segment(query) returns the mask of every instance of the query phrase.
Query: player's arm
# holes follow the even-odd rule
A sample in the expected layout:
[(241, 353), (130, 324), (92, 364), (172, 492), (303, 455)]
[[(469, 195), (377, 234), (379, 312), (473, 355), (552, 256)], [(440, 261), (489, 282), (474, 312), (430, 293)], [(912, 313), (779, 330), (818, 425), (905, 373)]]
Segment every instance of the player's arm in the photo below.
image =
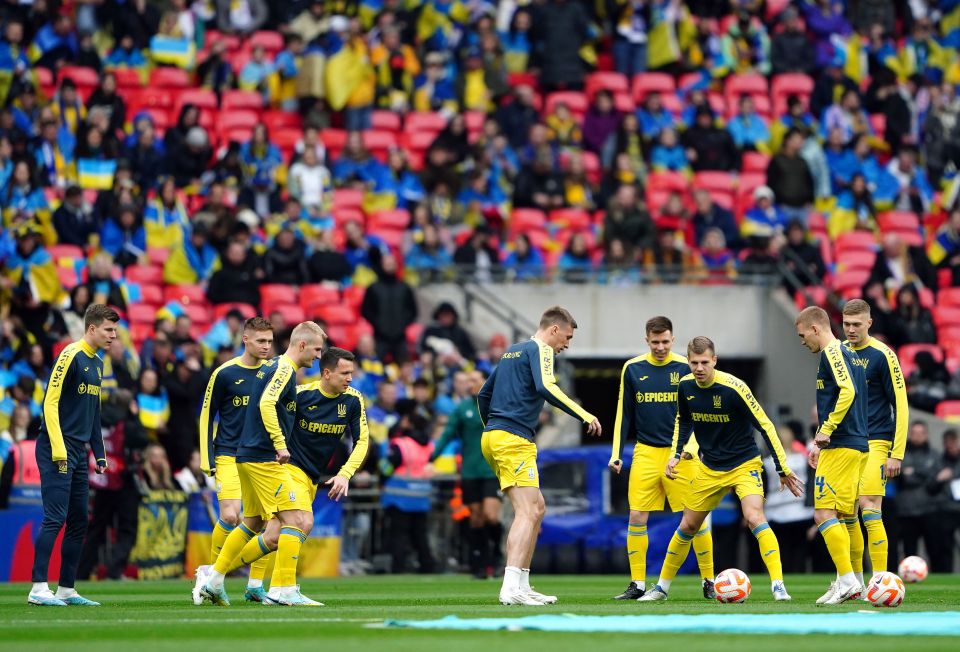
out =
[(682, 384), (678, 388), (678, 407), (673, 436), (672, 447), (673, 457), (680, 459), (691, 435), (693, 428), (693, 423), (689, 408)]
[(95, 458), (97, 473), (101, 473), (106, 469), (107, 465), (101, 420), (101, 401), (99, 397), (95, 400), (94, 417), (91, 426), (90, 446)]
[(355, 405), (352, 410), (351, 419), (351, 431), (355, 438), (353, 451), (338, 472), (338, 476), (349, 481), (361, 466), (366, 458), (368, 451), (370, 438), (365, 409), (362, 397), (356, 396)]
[(51, 444), (53, 462), (66, 462), (67, 458), (65, 443), (59, 416), (59, 406), (65, 385), (72, 385), (75, 374), (74, 370), (77, 351), (76, 347), (69, 347), (61, 353), (56, 362), (49, 381), (43, 404), (43, 419)]
[(201, 459), (201, 470), (208, 475), (214, 467), (214, 456), (213, 443), (215, 436), (215, 426), (214, 421), (217, 414), (220, 401), (219, 381), (222, 365), (214, 371), (209, 380), (206, 387), (199, 420), (199, 448)]
[(774, 426), (759, 403), (745, 384), (737, 384), (735, 388), (755, 428), (761, 432), (772, 454), (775, 468), (779, 476), (790, 476), (792, 472), (787, 464), (785, 453)]
[[(618, 462), (622, 463), (622, 446), (633, 430), (634, 411), (632, 401), (629, 406), (625, 406), (625, 397), (633, 397), (632, 383), (627, 373), (629, 362), (622, 366), (618, 398), (617, 410), (613, 432), (613, 438), (611, 454), (609, 464), (614, 464)], [(619, 463), (615, 471), (619, 472)]]
[(827, 347), (823, 353), (839, 391), (833, 406), (827, 411), (828, 415), (820, 427), (819, 433), (828, 437), (833, 433), (843, 420), (851, 407), (856, 396), (856, 392), (850, 370), (839, 347)]
[(286, 449), (285, 435), (280, 426), (277, 410), (277, 405), (284, 390), (294, 374), (294, 368), (288, 364), (278, 363), (277, 368), (274, 373), (260, 399), (258, 406), (264, 426), (272, 441), (274, 448), (278, 451)]
[(909, 416), (909, 409), (905, 382), (898, 358), (889, 348), (884, 352), (887, 364), (884, 370), (884, 391), (887, 399), (893, 407), (895, 424), (893, 445), (889, 457), (901, 461), (904, 456), (907, 435)]
[(477, 397), (478, 414), (485, 426), (488, 421), (493, 392), (496, 380), (497, 371), (499, 367), (495, 367), (483, 385)]
[(438, 458), (449, 443), (455, 439), (461, 439), (461, 434), (460, 430), (461, 422), (460, 409), (455, 409), (450, 415), (441, 437), (436, 443), (434, 449), (429, 458), (431, 462)]
[(552, 405), (562, 410), (571, 416), (587, 424), (594, 422), (596, 418), (584, 409), (565, 394), (557, 385), (553, 370), (554, 364), (554, 355), (552, 349), (548, 346), (538, 342), (539, 350), (539, 355), (530, 357), (530, 364), (537, 393)]

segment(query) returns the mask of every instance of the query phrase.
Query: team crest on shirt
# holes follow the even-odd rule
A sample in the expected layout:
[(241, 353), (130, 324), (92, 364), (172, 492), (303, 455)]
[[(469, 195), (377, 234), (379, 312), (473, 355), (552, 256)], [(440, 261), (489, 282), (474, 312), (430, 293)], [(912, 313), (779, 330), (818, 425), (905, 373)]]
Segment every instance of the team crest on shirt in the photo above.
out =
[(290, 401), (286, 406), (286, 410), (289, 412), (295, 412), (296, 410), (296, 402), (294, 401)]
[(296, 501), (296, 494), (294, 491), (290, 491), (288, 495), (289, 499), (291, 503)]
[(78, 387), (78, 394), (84, 394), (86, 391), (86, 384), (84, 383), (80, 383)]
[(670, 375), (670, 384), (673, 385), (678, 385), (680, 381), (680, 373), (678, 372), (671, 372)]
[(719, 395), (714, 395), (713, 398), (713, 407), (718, 409), (722, 407), (722, 397)]
[(306, 419), (301, 419), (299, 423), (300, 427), (305, 430), (308, 428), (308, 423)]
[(346, 418), (346, 405), (342, 403), (337, 405), (337, 412), (338, 418)]
[(527, 471), (528, 479), (533, 480), (534, 480), (536, 476), (534, 467), (530, 467)]

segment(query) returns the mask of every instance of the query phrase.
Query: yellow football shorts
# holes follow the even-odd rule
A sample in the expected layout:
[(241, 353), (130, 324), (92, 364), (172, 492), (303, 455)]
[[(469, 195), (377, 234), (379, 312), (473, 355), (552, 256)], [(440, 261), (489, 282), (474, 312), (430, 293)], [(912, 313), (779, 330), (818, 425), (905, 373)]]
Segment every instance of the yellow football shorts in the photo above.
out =
[(860, 480), (859, 489), (859, 496), (884, 496), (886, 487), (885, 466), (892, 447), (892, 441), (878, 440), (869, 440), (869, 451), (867, 455), (866, 465)]
[(241, 486), (235, 457), (231, 456), (220, 455), (215, 457), (215, 467), (216, 471), (215, 476), (218, 500), (241, 500)]
[(630, 510), (646, 512), (663, 510), (665, 499), (669, 504), (669, 508), (674, 512), (683, 510), (690, 490), (691, 481), (697, 474), (701, 462), (696, 457), (688, 460), (682, 459), (676, 467), (677, 478), (672, 480), (666, 477), (665, 470), (672, 453), (672, 447), (654, 447), (638, 442), (634, 448), (628, 484), (628, 500)]
[(690, 490), (687, 499), (686, 507), (692, 510), (706, 512), (714, 510), (720, 503), (727, 492), (731, 487), (735, 490), (739, 499), (752, 495), (764, 496), (764, 489), (762, 479), (762, 463), (760, 458), (756, 457), (728, 471), (718, 471), (711, 469), (704, 464), (700, 464), (697, 473), (689, 484)]
[(537, 467), (537, 448), (534, 443), (512, 433), (500, 430), (493, 430), (482, 433), (481, 451), (499, 481), (501, 490), (516, 486), (527, 487), (539, 487), (539, 475)]
[(298, 509), (295, 505), (297, 500), (297, 490), (290, 478), (289, 468), (276, 462), (248, 462), (237, 464), (243, 503), (243, 512), (245, 517), (260, 517), (267, 521), (276, 512)]
[(294, 509), (312, 513), (312, 506), (319, 486), (300, 468), (291, 464), (286, 464), (290, 478), (290, 490), (295, 492)]
[(860, 485), (869, 454), (849, 448), (827, 448), (820, 453), (814, 484), (815, 489), (814, 504), (815, 509), (833, 509), (842, 515), (851, 515), (856, 513)]

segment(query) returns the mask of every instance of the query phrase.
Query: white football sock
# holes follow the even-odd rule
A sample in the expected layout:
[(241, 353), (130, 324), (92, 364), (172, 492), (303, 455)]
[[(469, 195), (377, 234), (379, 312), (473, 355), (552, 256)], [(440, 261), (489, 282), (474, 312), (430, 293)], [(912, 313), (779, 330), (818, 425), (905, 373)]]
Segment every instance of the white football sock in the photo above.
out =
[(669, 592), (670, 587), (672, 583), (672, 580), (668, 580), (661, 578), (657, 581), (657, 585), (666, 593)]
[(637, 589), (645, 591), (645, 581), (633, 581), (632, 583), (634, 587), (638, 588)]
[(854, 574), (856, 578), (860, 585), (864, 585), (864, 576), (862, 571), (860, 572), (855, 572)]
[(31, 593), (40, 594), (38, 593), (50, 592), (48, 582), (38, 582), (33, 584), (31, 591)]
[(531, 589), (529, 578), (530, 576), (530, 569), (521, 568), (520, 589), (524, 591), (530, 591)]
[(77, 591), (73, 588), (58, 587), (55, 597), (61, 599), (73, 597), (78, 595)]
[(218, 589), (222, 588), (224, 584), (225, 576), (222, 574), (214, 570), (212, 570), (207, 578), (207, 582), (211, 588)]
[(254, 579), (250, 578), (252, 579), (248, 579), (247, 588), (253, 589), (262, 588), (263, 584), (262, 579)]
[(857, 580), (855, 574), (852, 572), (843, 575), (838, 578), (838, 582), (841, 586), (847, 588), (856, 585)]
[(501, 591), (508, 592), (515, 592), (520, 590), (520, 585), (522, 572), (520, 568), (511, 566), (507, 566), (505, 569), (502, 587)]

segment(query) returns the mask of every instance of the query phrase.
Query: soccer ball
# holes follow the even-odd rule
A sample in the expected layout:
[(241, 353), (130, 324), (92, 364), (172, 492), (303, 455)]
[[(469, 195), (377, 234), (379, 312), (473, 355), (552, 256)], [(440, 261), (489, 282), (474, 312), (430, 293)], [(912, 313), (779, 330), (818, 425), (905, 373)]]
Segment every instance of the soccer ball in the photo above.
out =
[(921, 582), (928, 576), (928, 566), (925, 560), (918, 556), (909, 556), (902, 560), (899, 565), (898, 570), (899, 576), (907, 583), (914, 583)]
[(738, 569), (727, 569), (718, 574), (715, 580), (715, 589), (717, 601), (723, 603), (743, 603), (749, 598), (752, 586), (749, 577), (742, 571)]
[(867, 586), (867, 600), (872, 603), (875, 607), (898, 607), (902, 602), (905, 596), (905, 589), (904, 584), (900, 577), (890, 572), (876, 573)]

